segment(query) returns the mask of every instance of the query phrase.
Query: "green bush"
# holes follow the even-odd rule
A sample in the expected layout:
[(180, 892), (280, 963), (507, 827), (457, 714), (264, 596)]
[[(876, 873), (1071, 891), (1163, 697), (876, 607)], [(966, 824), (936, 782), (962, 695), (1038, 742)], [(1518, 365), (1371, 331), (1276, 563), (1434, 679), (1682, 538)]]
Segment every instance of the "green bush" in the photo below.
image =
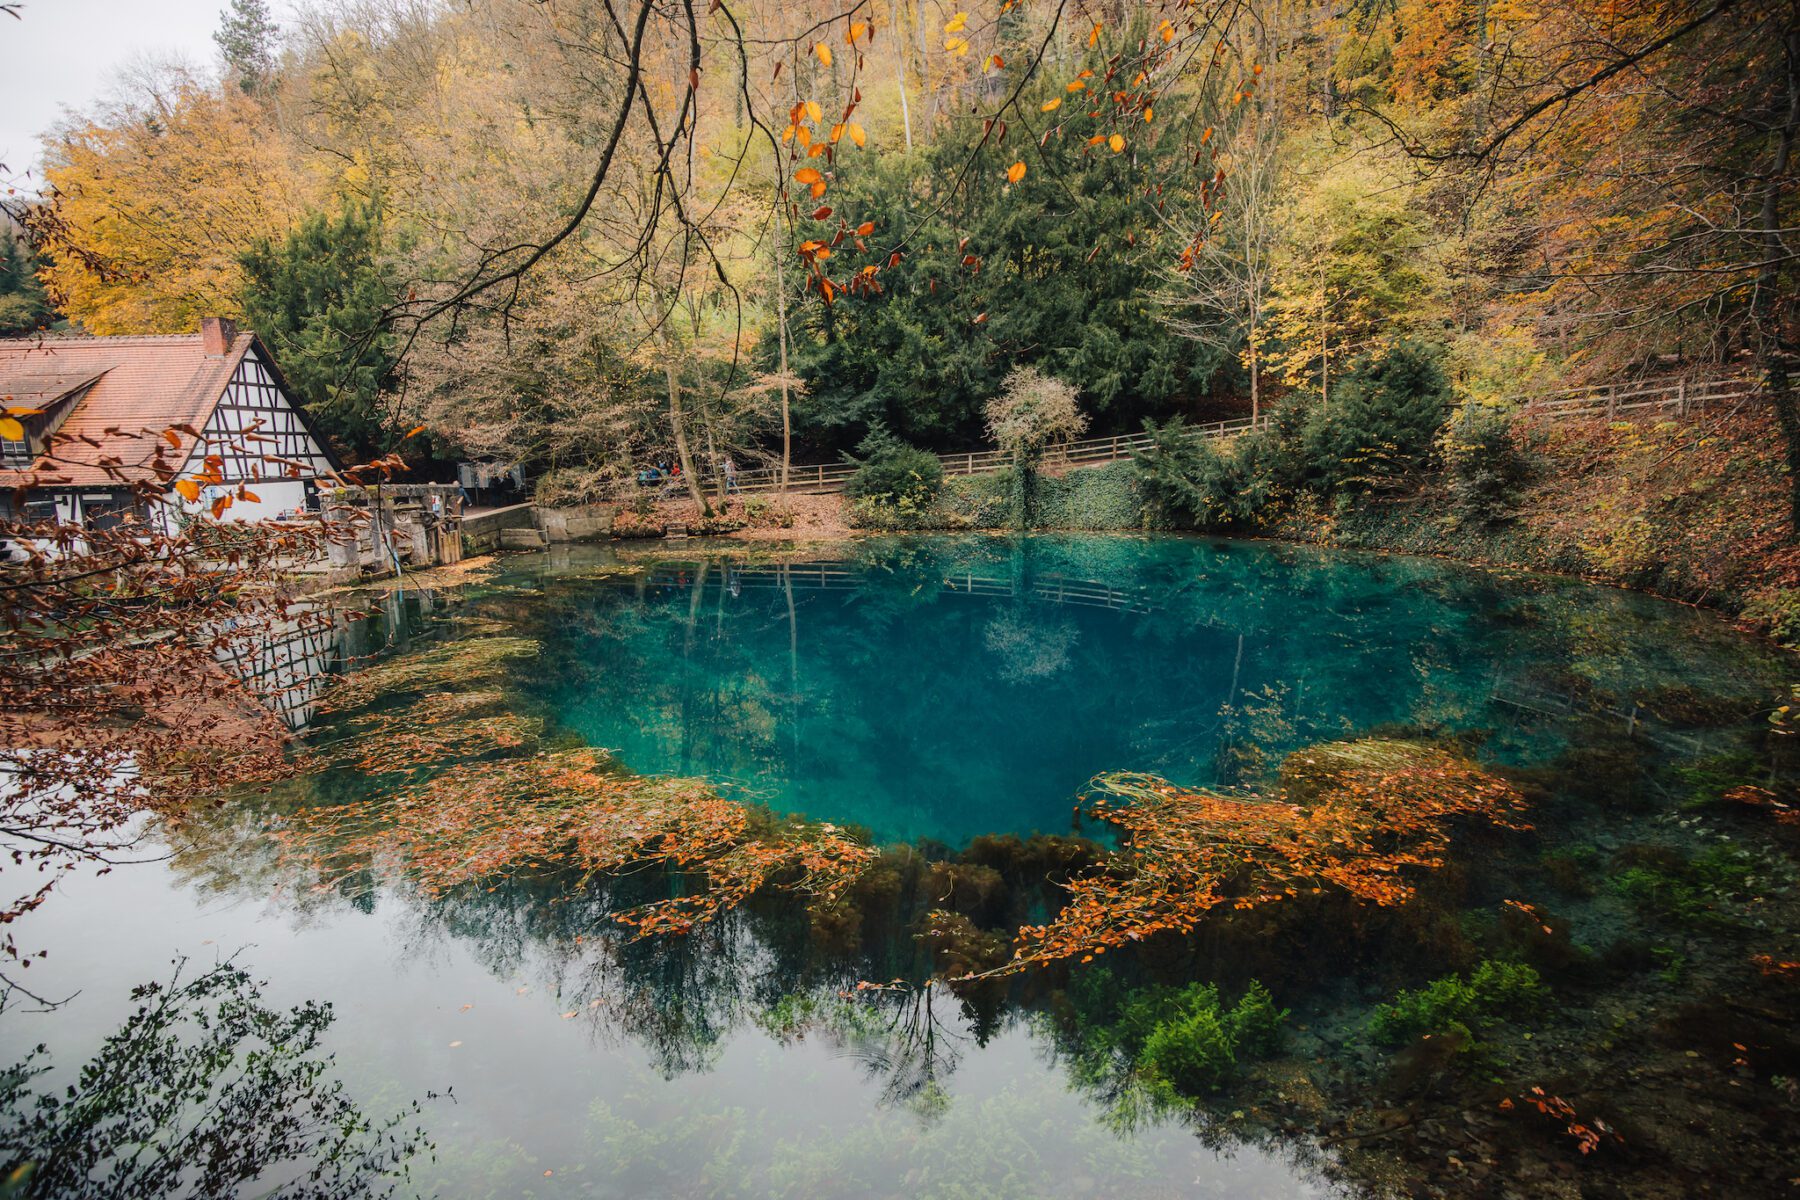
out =
[(1531, 471), (1531, 461), (1522, 448), (1509, 414), (1488, 406), (1465, 405), (1456, 418), (1445, 427), (1440, 447), (1447, 470), (1452, 513), (1459, 521), (1487, 525), (1498, 525), (1512, 518)]
[(1371, 1029), (1377, 1041), (1396, 1046), (1422, 1035), (1441, 1035), (1453, 1032), (1458, 1025), (1476, 1032), (1499, 1021), (1531, 1015), (1542, 1007), (1549, 995), (1536, 970), (1526, 964), (1487, 960), (1479, 964), (1466, 978), (1457, 974), (1442, 977), (1417, 990), (1400, 992), (1391, 1003), (1378, 1006)]
[(845, 492), (854, 501), (867, 501), (898, 507), (905, 504), (915, 511), (926, 510), (937, 496), (943, 481), (942, 464), (936, 456), (911, 446), (879, 427), (870, 433), (857, 448), (861, 457), (845, 456), (858, 467), (845, 483)]
[(1199, 436), (1178, 417), (1160, 426), (1145, 422), (1154, 444), (1133, 459), (1143, 519), (1153, 527), (1229, 527), (1253, 522), (1272, 496), (1272, 476), (1257, 469), (1268, 438), (1263, 434), (1246, 435), (1227, 445)]
[(1308, 488), (1324, 495), (1355, 495), (1382, 489), (1426, 464), (1452, 397), (1440, 347), (1416, 341), (1402, 341), (1388, 349), (1360, 357), (1331, 392), (1328, 404), (1310, 403), (1300, 437)]

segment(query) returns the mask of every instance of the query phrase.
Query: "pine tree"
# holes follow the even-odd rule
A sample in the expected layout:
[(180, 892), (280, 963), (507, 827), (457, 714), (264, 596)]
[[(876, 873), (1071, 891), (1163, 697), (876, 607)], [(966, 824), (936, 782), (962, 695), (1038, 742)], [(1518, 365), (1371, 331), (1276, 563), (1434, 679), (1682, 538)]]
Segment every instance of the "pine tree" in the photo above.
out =
[(359, 460), (388, 449), (387, 424), (379, 400), (397, 362), (392, 335), (382, 325), (382, 312), (393, 299), (394, 283), (380, 258), (381, 228), (377, 208), (346, 205), (336, 218), (314, 212), (282, 242), (262, 240), (243, 259), (246, 281), (243, 300), (246, 319), (273, 352), (285, 376), (326, 433)]
[(246, 94), (258, 94), (270, 83), (275, 69), (275, 44), (280, 29), (271, 19), (266, 0), (231, 0), (230, 9), (221, 14), (220, 28), (213, 35), (224, 59), (228, 75)]
[(0, 228), (0, 336), (12, 336), (30, 333), (51, 323), (56, 317), (36, 276), (36, 261), (28, 246), (22, 243), (10, 229)]

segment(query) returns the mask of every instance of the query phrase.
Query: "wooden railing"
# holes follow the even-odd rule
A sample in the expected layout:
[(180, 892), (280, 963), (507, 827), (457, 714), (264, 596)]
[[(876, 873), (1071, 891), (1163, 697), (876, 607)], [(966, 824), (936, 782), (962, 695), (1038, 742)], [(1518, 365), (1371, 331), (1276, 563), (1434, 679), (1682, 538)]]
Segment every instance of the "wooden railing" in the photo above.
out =
[[(1042, 460), (1045, 465), (1082, 466), (1099, 465), (1131, 457), (1154, 443), (1151, 435), (1144, 433), (1093, 438), (1049, 446)], [(858, 467), (848, 462), (828, 465), (794, 466), (789, 471), (789, 492), (815, 494), (839, 491)], [(972, 475), (990, 473), (1007, 467), (1011, 457), (1004, 451), (989, 449), (937, 455), (946, 475)], [(1187, 426), (1191, 436), (1209, 439), (1233, 437), (1267, 425), (1267, 416), (1255, 420), (1244, 418)], [(780, 490), (779, 467), (737, 473), (738, 492), (759, 493)], [(708, 478), (708, 486), (716, 486), (716, 478)]]
[[(1608, 420), (1653, 411), (1683, 416), (1752, 398), (1760, 389), (1753, 377), (1729, 377), (1705, 381), (1633, 382), (1603, 384), (1506, 397), (1524, 411), (1552, 418), (1602, 417)], [(1155, 439), (1148, 433), (1086, 439), (1049, 447), (1043, 459), (1044, 465), (1078, 467), (1100, 465), (1128, 458), (1149, 448)], [(790, 467), (788, 490), (801, 495), (839, 492), (858, 467), (848, 462)], [(1011, 461), (1004, 451), (990, 449), (937, 455), (946, 475), (975, 475), (1001, 470)], [(1248, 417), (1186, 426), (1192, 436), (1205, 439), (1228, 439), (1268, 425), (1267, 415), (1254, 419)], [(738, 472), (737, 491), (752, 494), (780, 490), (779, 467)], [(719, 480), (709, 472), (704, 475), (708, 488), (716, 488)]]
[(1653, 410), (1683, 416), (1754, 397), (1761, 389), (1754, 378), (1730, 377), (1704, 381), (1633, 382), (1600, 384), (1506, 398), (1528, 412), (1553, 417), (1602, 417), (1609, 420)]

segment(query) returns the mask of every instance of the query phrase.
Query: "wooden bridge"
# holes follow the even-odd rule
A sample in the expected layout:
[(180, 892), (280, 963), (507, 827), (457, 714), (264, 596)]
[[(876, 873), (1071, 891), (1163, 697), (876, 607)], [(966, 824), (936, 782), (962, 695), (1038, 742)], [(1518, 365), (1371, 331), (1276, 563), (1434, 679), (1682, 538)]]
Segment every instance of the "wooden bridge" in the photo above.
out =
[[(1759, 395), (1760, 385), (1753, 377), (1736, 376), (1704, 381), (1622, 382), (1508, 396), (1505, 401), (1522, 411), (1549, 418), (1599, 418), (1615, 420), (1648, 414), (1685, 417), (1739, 403)], [(1053, 467), (1083, 467), (1104, 465), (1132, 457), (1154, 444), (1151, 434), (1141, 433), (1072, 441), (1048, 448), (1043, 463)], [(797, 494), (837, 493), (858, 468), (854, 463), (841, 462), (790, 467), (788, 491)], [(946, 475), (975, 475), (998, 471), (1011, 463), (1004, 451), (989, 449), (936, 455)], [(1257, 418), (1241, 418), (1186, 426), (1190, 436), (1206, 440), (1227, 440), (1269, 425), (1267, 414)], [(738, 491), (747, 494), (780, 492), (780, 467), (738, 472)], [(709, 472), (705, 474), (709, 488), (718, 486), (718, 479)]]

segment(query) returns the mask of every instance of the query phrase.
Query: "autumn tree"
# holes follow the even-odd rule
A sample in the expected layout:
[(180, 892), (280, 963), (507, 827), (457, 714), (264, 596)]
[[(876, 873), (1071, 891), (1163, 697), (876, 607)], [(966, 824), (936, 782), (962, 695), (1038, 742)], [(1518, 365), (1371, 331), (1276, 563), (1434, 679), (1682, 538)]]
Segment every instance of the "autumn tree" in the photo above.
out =
[(1455, 188), (1472, 223), (1514, 230), (1510, 252), (1494, 264), (1496, 274), (1568, 361), (1599, 376), (1642, 370), (1665, 357), (1728, 366), (1750, 357), (1761, 372), (1787, 447), (1793, 489), (1788, 501), (1795, 530), (1800, 530), (1800, 400), (1793, 381), (1796, 330), (1792, 203), (1800, 122), (1800, 9), (1790, 0), (1761, 4), (1724, 0), (1666, 0), (1625, 9), (1586, 0), (1544, 8), (1493, 7), (1484, 22), (1432, 16), (1464, 12), (1459, 6), (1407, 5), (1424, 18), (1404, 29), (1394, 49), (1409, 94), (1430, 97), (1426, 113), (1375, 108), (1368, 114), (1414, 161)]
[(47, 262), (41, 276), (52, 302), (90, 334), (191, 331), (203, 315), (242, 316), (243, 256), (260, 239), (282, 239), (307, 208), (313, 189), (295, 156), (255, 103), (239, 91), (217, 91), (183, 71), (156, 76), (118, 106), (65, 126), (45, 149), (46, 199), (21, 214)]

